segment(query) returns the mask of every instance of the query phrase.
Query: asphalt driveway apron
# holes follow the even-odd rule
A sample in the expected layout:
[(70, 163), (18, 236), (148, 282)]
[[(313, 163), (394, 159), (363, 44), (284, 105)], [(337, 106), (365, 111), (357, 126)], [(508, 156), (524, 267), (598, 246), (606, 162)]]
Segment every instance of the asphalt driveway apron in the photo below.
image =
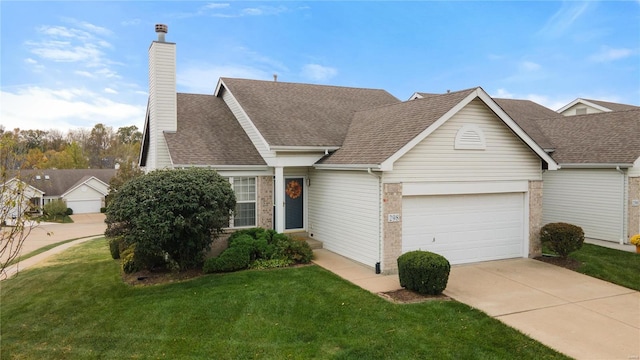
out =
[(584, 275), (559, 267), (530, 259), (512, 259), (452, 267), (447, 288), (444, 294), (480, 310), (535, 339), (565, 354), (578, 359), (640, 359), (640, 293), (636, 291)]

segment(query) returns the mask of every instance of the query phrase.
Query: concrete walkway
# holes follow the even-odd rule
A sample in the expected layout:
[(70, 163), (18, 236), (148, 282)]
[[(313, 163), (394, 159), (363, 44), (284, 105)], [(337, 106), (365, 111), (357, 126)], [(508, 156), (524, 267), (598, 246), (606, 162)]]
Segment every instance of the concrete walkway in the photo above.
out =
[(66, 224), (54, 223), (43, 223), (35, 225), (26, 239), (20, 251), (20, 256), (26, 255), (36, 250), (49, 245), (68, 240), (77, 239), (77, 240), (56, 247), (7, 268), (4, 274), (0, 274), (0, 281), (11, 277), (19, 272), (38, 263), (55, 254), (62, 252), (70, 247), (91, 239), (103, 236), (106, 227), (104, 214), (80, 214), (71, 216), (74, 222)]
[[(577, 359), (640, 359), (640, 293), (629, 289), (552, 265), (530, 259), (512, 259), (467, 265), (453, 266), (445, 294), (461, 302), (478, 309), (550, 347)], [(316, 264), (373, 293), (397, 290), (401, 288), (397, 275), (376, 275), (373, 269), (326, 250), (314, 250)]]

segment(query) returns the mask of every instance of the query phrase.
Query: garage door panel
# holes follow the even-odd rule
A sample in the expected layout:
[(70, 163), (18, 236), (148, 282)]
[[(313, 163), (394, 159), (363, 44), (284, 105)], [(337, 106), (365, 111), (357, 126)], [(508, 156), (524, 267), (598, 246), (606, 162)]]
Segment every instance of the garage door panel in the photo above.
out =
[(445, 196), (412, 196), (403, 198), (403, 252), (418, 250), (430, 251), (443, 255), (453, 264), (518, 257), (524, 256), (524, 193), (508, 193), (506, 194), (457, 195)]

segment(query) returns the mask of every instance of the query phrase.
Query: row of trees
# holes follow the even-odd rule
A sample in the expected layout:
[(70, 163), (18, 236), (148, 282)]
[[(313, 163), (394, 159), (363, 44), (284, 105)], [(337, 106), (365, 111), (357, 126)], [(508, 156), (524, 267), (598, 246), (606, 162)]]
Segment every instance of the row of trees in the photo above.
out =
[(64, 169), (73, 169), (92, 168), (96, 169), (109, 168), (114, 168), (116, 163), (132, 165), (137, 162), (141, 146), (142, 134), (136, 126), (121, 127), (114, 131), (112, 127), (97, 123), (91, 130), (81, 128), (65, 133), (59, 130), (25, 130), (15, 129), (11, 132), (0, 125), (0, 139), (3, 151), (12, 153), (16, 159), (11, 166), (11, 170), (24, 169), (45, 169), (49, 168)]

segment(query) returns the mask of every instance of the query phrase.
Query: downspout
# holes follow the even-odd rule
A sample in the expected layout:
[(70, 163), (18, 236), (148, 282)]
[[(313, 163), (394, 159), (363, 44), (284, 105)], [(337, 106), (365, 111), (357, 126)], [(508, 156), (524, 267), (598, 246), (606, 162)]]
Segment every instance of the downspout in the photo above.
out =
[(625, 243), (627, 236), (626, 237), (627, 220), (628, 222), (626, 211), (626, 204), (627, 200), (624, 195), (627, 193), (626, 184), (626, 179), (625, 172), (619, 167), (621, 166), (616, 166), (616, 171), (622, 174), (622, 189), (623, 193), (622, 210), (622, 217), (623, 222), (622, 231), (619, 242), (621, 245)]
[(382, 217), (382, 205), (383, 201), (382, 200), (383, 194), (381, 180), (381, 174), (380, 176), (372, 172), (371, 167), (367, 168), (367, 173), (372, 176), (378, 179), (378, 202), (379, 200), (378, 209), (378, 261), (375, 265), (376, 274), (380, 274), (381, 270), (380, 263), (381, 265), (382, 243), (383, 232), (382, 225), (383, 220)]

